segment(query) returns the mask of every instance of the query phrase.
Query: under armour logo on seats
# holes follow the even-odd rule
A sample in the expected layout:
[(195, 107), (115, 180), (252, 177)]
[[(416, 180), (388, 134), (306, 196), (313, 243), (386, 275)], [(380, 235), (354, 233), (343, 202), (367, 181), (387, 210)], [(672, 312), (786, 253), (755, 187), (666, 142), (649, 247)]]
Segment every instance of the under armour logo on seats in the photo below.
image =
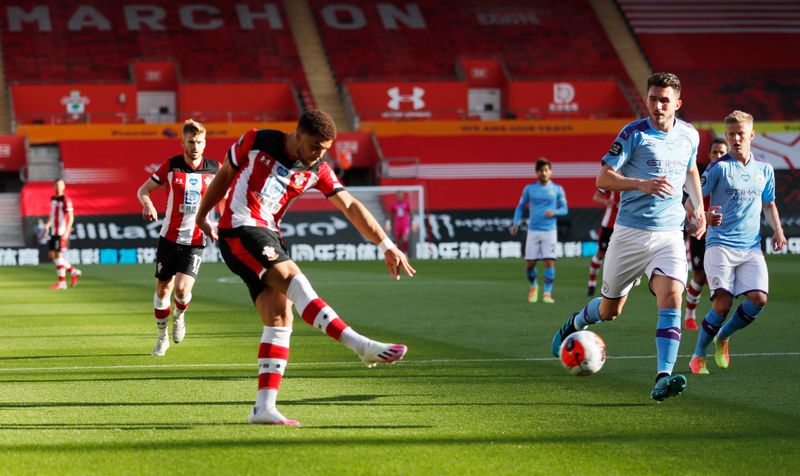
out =
[(400, 94), (400, 90), (399, 87), (392, 87), (387, 90), (387, 94), (391, 98), (387, 104), (390, 109), (399, 110), (401, 102), (411, 102), (414, 110), (424, 109), (425, 105), (425, 101), (422, 98), (426, 91), (420, 87), (412, 87), (412, 95), (406, 95)]

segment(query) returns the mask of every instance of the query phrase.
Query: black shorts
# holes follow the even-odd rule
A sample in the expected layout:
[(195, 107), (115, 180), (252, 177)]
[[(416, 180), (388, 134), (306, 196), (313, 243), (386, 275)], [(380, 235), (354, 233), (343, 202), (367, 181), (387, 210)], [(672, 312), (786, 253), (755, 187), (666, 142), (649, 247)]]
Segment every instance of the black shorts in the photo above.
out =
[(157, 247), (156, 260), (156, 270), (155, 277), (161, 281), (169, 281), (177, 273), (181, 273), (196, 278), (201, 264), (204, 247), (178, 244), (177, 244), (160, 236)]
[(61, 252), (65, 251), (68, 247), (68, 240), (63, 239), (59, 236), (51, 236), (48, 241), (48, 250), (55, 252)]
[(267, 286), (262, 280), (266, 272), (274, 265), (291, 259), (279, 234), (266, 228), (250, 226), (243, 226), (231, 229), (219, 229), (219, 248), (222, 256), (229, 269), (241, 278), (245, 283), (254, 302), (258, 296)]
[(598, 246), (601, 251), (606, 251), (609, 245), (610, 239), (613, 232), (613, 227), (601, 227), (600, 230), (598, 240)]
[(691, 261), (693, 269), (698, 269), (704, 272), (704, 258), (705, 250), (706, 246), (705, 237), (698, 239), (690, 235), (689, 240), (689, 248)]

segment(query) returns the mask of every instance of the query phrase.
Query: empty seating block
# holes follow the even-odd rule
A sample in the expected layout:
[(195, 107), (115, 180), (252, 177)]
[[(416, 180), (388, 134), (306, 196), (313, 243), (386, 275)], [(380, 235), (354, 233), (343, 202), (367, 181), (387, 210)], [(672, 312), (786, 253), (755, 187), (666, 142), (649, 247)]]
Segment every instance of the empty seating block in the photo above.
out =
[(639, 0), (618, 0), (626, 18), (654, 69), (673, 72), (679, 76), (683, 84), (683, 116), (692, 120), (720, 120), (734, 109), (741, 109), (751, 113), (759, 120), (797, 120), (800, 116), (800, 76), (798, 72), (800, 53), (800, 5), (796, 2), (744, 2), (731, 0), (684, 2), (665, 0), (657, 3)]
[(207, 0), (194, 3), (154, 0), (130, 3), (91, 0), (75, 2), (21, 0), (0, 8), (0, 22), (3, 26), (2, 39), (7, 79), (11, 82), (79, 82), (100, 81), (121, 82), (130, 81), (130, 61), (138, 59), (177, 61), (181, 81), (279, 80), (290, 79), (299, 87), (306, 87), (306, 80), (289, 25), (281, 2)]
[(629, 82), (622, 65), (588, 2), (584, 0), (557, 2), (545, 0), (514, 0), (502, 3), (474, 0), (419, 0), (412, 2), (374, 2), (370, 0), (310, 0), (327, 51), (338, 79), (379, 80), (406, 79), (456, 79), (455, 63), (460, 56), (489, 57), (502, 60), (513, 79), (590, 78), (614, 79)]

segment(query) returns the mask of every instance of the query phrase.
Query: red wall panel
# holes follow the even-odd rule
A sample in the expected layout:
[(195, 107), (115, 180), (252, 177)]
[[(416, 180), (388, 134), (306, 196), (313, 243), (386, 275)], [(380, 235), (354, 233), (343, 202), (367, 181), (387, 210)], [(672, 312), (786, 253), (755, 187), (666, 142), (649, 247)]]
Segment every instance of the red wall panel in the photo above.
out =
[(467, 110), (467, 86), (466, 82), (351, 82), (346, 84), (356, 112), (362, 120), (391, 119), (459, 119), (465, 117)]
[(508, 96), (508, 108), (520, 118), (601, 118), (630, 117), (632, 113), (630, 105), (616, 82), (609, 81), (513, 81), (509, 83)]
[(282, 120), (295, 120), (298, 114), (298, 106), (289, 83), (232, 83), (227, 84), (181, 84), (178, 93), (178, 110), (181, 117), (190, 116), (202, 121), (245, 122), (258, 122)]
[(0, 136), (0, 172), (11, 172), (20, 170), (26, 164), (26, 158), (25, 141), (23, 137), (17, 136)]
[[(17, 84), (11, 86), (14, 115), (18, 123), (33, 123), (40, 120), (44, 123), (63, 122), (82, 122), (86, 115), (91, 116), (93, 122), (121, 122), (125, 119), (132, 120), (136, 115), (136, 88), (133, 84), (98, 84), (28, 85)], [(84, 107), (81, 113), (80, 104)]]
[(177, 87), (177, 79), (175, 63), (167, 61), (157, 62), (135, 61), (132, 65), (134, 77), (139, 90), (148, 91), (154, 91), (175, 90)]
[(416, 178), (398, 178), (384, 177), (381, 182), (388, 185), (425, 184), (427, 191), (427, 206), (431, 209), (480, 209), (515, 208), (524, 186), (535, 181), (535, 161), (544, 156), (554, 164), (552, 180), (565, 188), (569, 207), (596, 207), (592, 199), (595, 189), (595, 178), (600, 169), (600, 161), (613, 141), (613, 135), (600, 134), (595, 135), (555, 136), (538, 135), (500, 136), (401, 136), (380, 138), (380, 144), (384, 157), (392, 164), (392, 157), (415, 158), (420, 162), (417, 166), (409, 166), (407, 161), (397, 161), (407, 168), (397, 168), (398, 175), (408, 171)]

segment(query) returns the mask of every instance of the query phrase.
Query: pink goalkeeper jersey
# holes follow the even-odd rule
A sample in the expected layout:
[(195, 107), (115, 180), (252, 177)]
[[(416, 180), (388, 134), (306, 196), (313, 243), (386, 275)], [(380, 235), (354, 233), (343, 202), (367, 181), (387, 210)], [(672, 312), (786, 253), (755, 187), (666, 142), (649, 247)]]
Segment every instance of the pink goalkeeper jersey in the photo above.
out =
[(280, 221), (292, 203), (303, 193), (312, 188), (319, 189), (327, 198), (344, 189), (331, 168), (327, 163), (320, 161), (308, 168), (297, 158), (289, 154), (286, 148), (287, 134), (276, 130), (260, 130), (252, 129), (243, 135), (230, 149), (229, 156), (232, 167), (236, 170), (225, 209), (219, 223), (219, 228), (234, 228), (244, 226), (258, 226), (280, 233)]
[(410, 202), (407, 198), (401, 201), (396, 201), (391, 204), (390, 209), (391, 217), (392, 215), (394, 221), (393, 225), (398, 228), (408, 227), (410, 224), (412, 211)]
[(219, 164), (215, 161), (204, 158), (197, 169), (192, 169), (186, 162), (182, 154), (166, 160), (150, 178), (159, 185), (168, 184), (168, 198), (167, 209), (160, 235), (166, 239), (181, 245), (204, 246), (206, 242), (205, 237), (200, 228), (195, 225), (196, 213), (202, 197), (219, 168)]

